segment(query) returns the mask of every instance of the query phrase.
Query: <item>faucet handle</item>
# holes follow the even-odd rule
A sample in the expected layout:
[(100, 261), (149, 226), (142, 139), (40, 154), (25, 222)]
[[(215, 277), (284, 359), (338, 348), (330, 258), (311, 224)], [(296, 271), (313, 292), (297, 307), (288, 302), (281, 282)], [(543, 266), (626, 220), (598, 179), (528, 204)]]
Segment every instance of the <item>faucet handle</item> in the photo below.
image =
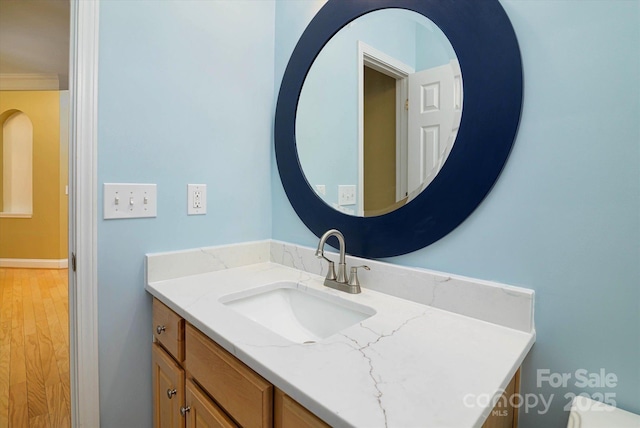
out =
[(331, 280), (336, 280), (337, 276), (336, 275), (335, 267), (335, 263), (327, 258), (323, 257), (328, 263), (328, 268), (326, 276), (326, 279)]
[(350, 268), (350, 274), (348, 284), (351, 285), (356, 286), (360, 286), (360, 284), (357, 273), (357, 269), (359, 268), (363, 268), (366, 270), (370, 270), (369, 266), (364, 265), (360, 265), (358, 266), (354, 266)]

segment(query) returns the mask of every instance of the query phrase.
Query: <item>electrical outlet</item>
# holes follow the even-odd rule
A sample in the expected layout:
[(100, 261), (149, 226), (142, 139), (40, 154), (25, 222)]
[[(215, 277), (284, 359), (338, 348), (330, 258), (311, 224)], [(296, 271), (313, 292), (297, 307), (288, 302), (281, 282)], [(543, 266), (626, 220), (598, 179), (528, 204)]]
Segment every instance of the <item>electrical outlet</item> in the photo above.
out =
[(188, 215), (199, 215), (206, 214), (206, 184), (188, 184), (188, 192), (187, 211)]
[(195, 190), (193, 194), (193, 208), (202, 208), (202, 191), (200, 190)]

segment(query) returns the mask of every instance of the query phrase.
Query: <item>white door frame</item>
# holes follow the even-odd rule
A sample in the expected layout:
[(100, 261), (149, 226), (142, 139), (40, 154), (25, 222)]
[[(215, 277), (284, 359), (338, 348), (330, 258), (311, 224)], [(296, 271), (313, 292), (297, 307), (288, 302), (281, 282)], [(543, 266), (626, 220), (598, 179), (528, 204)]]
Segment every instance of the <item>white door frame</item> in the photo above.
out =
[(396, 123), (396, 202), (406, 196), (407, 182), (406, 176), (407, 154), (406, 142), (407, 138), (407, 113), (404, 107), (408, 92), (407, 77), (415, 72), (414, 68), (361, 41), (358, 41), (358, 183), (357, 197), (358, 203), (358, 216), (364, 216), (364, 66), (372, 68), (386, 75), (396, 79), (396, 104), (397, 108)]
[(70, 81), (70, 140), (69, 155), (70, 187), (69, 210), (69, 258), (70, 262), (69, 279), (69, 301), (71, 418), (73, 427), (98, 427), (100, 422), (99, 414), (97, 284), (97, 98), (99, 0), (71, 0)]

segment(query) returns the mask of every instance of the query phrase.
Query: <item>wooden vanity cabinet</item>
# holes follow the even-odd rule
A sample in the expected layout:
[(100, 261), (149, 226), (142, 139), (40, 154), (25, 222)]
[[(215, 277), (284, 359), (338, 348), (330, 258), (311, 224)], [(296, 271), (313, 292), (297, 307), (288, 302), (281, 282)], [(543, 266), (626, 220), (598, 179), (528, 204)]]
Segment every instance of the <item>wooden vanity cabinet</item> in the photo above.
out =
[(153, 303), (153, 324), (154, 342), (152, 346), (153, 415), (154, 428), (228, 428), (237, 427), (221, 408), (202, 391), (198, 387), (188, 376), (184, 368), (185, 350), (184, 320), (169, 308), (154, 298)]
[(154, 297), (153, 302), (153, 323), (154, 341), (152, 345), (153, 411), (154, 428), (231, 428), (241, 426), (247, 428), (269, 428), (273, 426), (273, 386), (174, 312)]

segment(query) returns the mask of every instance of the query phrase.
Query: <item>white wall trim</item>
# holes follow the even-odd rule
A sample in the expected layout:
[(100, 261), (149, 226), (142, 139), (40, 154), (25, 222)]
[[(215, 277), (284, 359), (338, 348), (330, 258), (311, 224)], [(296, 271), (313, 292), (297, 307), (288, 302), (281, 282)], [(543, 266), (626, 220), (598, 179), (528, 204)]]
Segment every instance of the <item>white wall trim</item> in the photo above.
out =
[(68, 259), (28, 259), (6, 258), (0, 258), (0, 267), (11, 268), (34, 268), (57, 269), (64, 269), (68, 267)]
[(97, 284), (97, 168), (98, 47), (99, 0), (88, 1), (71, 0), (70, 96), (70, 169), (69, 245), (70, 253), (76, 254), (77, 270), (69, 273), (69, 301), (72, 427), (99, 427), (100, 422), (99, 403), (99, 392)]
[(0, 74), (0, 90), (59, 90), (59, 78), (57, 74), (41, 74), (31, 73), (15, 74)]

